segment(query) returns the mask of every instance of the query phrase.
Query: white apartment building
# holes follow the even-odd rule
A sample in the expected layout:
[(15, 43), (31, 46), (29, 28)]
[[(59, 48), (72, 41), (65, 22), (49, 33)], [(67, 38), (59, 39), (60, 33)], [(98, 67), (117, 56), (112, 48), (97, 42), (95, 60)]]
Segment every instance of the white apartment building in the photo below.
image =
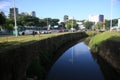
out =
[(118, 20), (118, 25), (120, 28), (120, 17)]
[(104, 15), (98, 14), (100, 15), (89, 15), (89, 21), (94, 22), (95, 22), (95, 24), (98, 22), (104, 22)]

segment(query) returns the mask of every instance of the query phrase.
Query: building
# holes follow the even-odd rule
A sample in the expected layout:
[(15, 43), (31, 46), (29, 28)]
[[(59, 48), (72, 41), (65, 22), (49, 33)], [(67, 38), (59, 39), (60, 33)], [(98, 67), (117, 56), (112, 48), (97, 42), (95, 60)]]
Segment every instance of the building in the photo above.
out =
[(118, 20), (118, 25), (120, 28), (120, 17)]
[(100, 15), (102, 14), (98, 15), (89, 15), (89, 21), (94, 22), (96, 24), (98, 22), (104, 22), (104, 15)]
[(64, 15), (64, 22), (67, 22), (69, 18), (69, 16), (68, 15)]
[(112, 32), (113, 31), (116, 31), (120, 32), (120, 17), (118, 20), (118, 26), (115, 26), (111, 27)]
[(74, 16), (70, 16), (69, 19), (69, 20), (73, 20), (74, 18)]
[[(10, 8), (9, 11), (10, 9), (10, 15), (9, 13), (10, 18), (14, 18), (14, 8)], [(18, 9), (19, 8), (15, 8), (16, 19), (18, 15), (19, 14)]]
[(31, 11), (30, 15), (34, 17), (36, 17), (36, 15), (35, 11)]
[(21, 15), (25, 16), (30, 15), (26, 12), (22, 12)]
[(83, 22), (77, 21), (78, 27), (80, 30), (85, 30), (85, 28), (83, 24)]

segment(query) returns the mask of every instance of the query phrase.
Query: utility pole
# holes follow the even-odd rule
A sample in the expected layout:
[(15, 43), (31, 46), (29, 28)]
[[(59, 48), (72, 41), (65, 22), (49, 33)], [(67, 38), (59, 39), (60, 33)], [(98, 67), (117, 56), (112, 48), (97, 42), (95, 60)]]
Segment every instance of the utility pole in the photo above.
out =
[(73, 31), (73, 21), (74, 17), (72, 17), (72, 33)]
[(112, 16), (113, 4), (113, 0), (111, 0), (111, 5), (110, 12), (111, 10), (110, 14), (111, 18), (110, 25), (110, 32), (112, 28)]
[(47, 19), (47, 30), (49, 30), (48, 18)]
[(14, 21), (15, 27), (14, 25), (15, 31), (16, 38), (18, 35), (17, 25), (16, 18), (16, 13), (15, 4), (15, 0), (13, 0), (14, 4)]
[(47, 28), (48, 26), (48, 17), (47, 19)]

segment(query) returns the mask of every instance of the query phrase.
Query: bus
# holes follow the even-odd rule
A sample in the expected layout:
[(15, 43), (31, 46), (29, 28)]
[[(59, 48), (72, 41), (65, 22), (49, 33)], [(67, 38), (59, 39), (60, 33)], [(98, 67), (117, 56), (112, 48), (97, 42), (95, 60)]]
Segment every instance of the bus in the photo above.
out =
[[(30, 26), (24, 26), (26, 27), (22, 26), (18, 26), (18, 35), (27, 35), (36, 34), (40, 34), (40, 27)], [(13, 34), (15, 34), (15, 30), (14, 29)]]

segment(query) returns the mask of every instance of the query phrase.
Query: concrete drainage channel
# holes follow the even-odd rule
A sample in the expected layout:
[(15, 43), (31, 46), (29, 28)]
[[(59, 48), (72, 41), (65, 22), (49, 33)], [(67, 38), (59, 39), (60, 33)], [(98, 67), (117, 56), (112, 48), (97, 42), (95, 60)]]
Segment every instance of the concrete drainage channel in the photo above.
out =
[(0, 54), (0, 66), (1, 66), (0, 70), (1, 80), (22, 80), (28, 78), (37, 78), (39, 80), (44, 80), (45, 77), (47, 73), (53, 62), (53, 58), (57, 55), (56, 51), (61, 47), (65, 45), (65, 44), (69, 44), (76, 40), (81, 39), (88, 36), (83, 32), (79, 33), (74, 33), (66, 34), (50, 38), (49, 38), (42, 40), (33, 42), (12, 47), (6, 50), (1, 51)]

